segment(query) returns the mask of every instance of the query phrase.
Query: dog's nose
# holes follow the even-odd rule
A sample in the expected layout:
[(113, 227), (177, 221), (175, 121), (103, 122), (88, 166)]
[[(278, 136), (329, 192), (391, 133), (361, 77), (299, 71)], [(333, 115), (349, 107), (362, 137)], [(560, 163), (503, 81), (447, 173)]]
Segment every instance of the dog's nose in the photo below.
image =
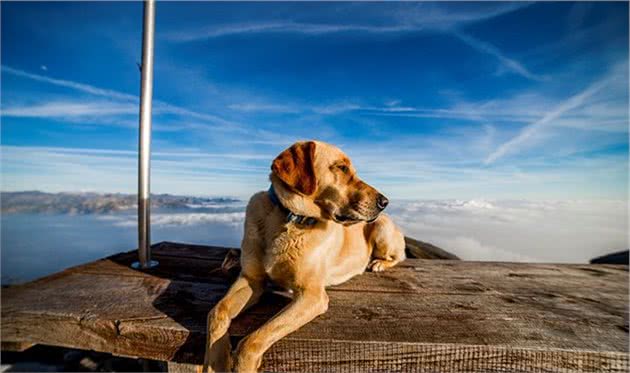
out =
[(380, 194), (379, 194), (376, 199), (377, 207), (381, 210), (385, 209), (387, 206), (389, 202), (389, 201), (384, 195)]

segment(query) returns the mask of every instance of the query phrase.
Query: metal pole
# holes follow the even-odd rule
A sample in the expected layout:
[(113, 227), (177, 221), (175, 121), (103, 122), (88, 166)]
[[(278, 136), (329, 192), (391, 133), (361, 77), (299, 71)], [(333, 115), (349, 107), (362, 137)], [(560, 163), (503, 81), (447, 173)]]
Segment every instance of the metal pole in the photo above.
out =
[(153, 80), (154, 42), (155, 10), (155, 0), (144, 0), (143, 42), (141, 74), (141, 88), (139, 150), (138, 177), (138, 251), (139, 261), (132, 264), (134, 268), (148, 269), (157, 265), (157, 261), (151, 260), (150, 219), (150, 156), (151, 134), (151, 123)]

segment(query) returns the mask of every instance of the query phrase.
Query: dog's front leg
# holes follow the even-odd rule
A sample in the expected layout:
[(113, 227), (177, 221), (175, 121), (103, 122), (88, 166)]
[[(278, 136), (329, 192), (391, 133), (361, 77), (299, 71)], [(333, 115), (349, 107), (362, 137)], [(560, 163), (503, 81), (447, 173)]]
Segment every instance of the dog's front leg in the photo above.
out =
[(257, 330), (252, 333), (240, 342), (236, 351), (234, 370), (238, 372), (256, 372), (261, 363), (263, 354), (267, 350), (276, 342), (287, 335), (295, 331), (319, 315), (325, 313), (328, 307), (328, 297), (323, 286), (297, 291), (292, 302)]
[(401, 231), (397, 228), (389, 217), (385, 215), (381, 215), (373, 224), (372, 231), (370, 235), (370, 240), (373, 246), (372, 259), (368, 265), (367, 269), (376, 272), (380, 272), (392, 267), (398, 263), (405, 259), (405, 243), (404, 236)]
[(257, 302), (263, 292), (263, 279), (252, 279), (241, 274), (230, 288), (227, 293), (208, 314), (207, 323), (207, 333), (206, 348), (204, 360), (203, 371), (205, 373), (209, 366), (215, 371), (225, 371), (229, 370), (230, 361), (226, 361), (230, 356), (229, 336), (226, 335), (232, 319), (236, 317), (240, 312)]

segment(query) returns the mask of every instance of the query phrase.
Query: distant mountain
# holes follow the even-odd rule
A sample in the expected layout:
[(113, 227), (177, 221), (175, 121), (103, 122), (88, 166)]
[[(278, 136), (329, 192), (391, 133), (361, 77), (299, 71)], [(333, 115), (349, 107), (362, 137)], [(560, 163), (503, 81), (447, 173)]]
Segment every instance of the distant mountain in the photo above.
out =
[[(128, 194), (72, 193), (48, 193), (37, 191), (25, 191), (21, 192), (0, 192), (0, 203), (2, 213), (49, 213), (72, 214), (89, 214), (108, 213), (133, 209), (137, 208), (137, 196)], [(157, 194), (151, 196), (151, 209), (165, 208), (170, 209), (193, 209), (240, 202), (238, 199), (221, 197), (217, 198), (212, 198), (170, 195), (171, 194)]]

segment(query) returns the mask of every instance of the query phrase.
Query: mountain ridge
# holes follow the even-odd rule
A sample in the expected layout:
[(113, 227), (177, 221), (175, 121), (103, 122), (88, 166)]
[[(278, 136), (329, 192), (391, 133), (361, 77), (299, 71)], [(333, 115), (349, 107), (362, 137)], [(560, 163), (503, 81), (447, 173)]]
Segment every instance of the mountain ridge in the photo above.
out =
[[(137, 195), (133, 194), (117, 193), (75, 192), (64, 192), (52, 193), (37, 191), (20, 191), (18, 192), (0, 192), (0, 203), (2, 213), (29, 213), (74, 214), (88, 214), (111, 213), (135, 209), (137, 205)], [(241, 200), (230, 197), (205, 197), (183, 196), (167, 194), (151, 194), (151, 209), (178, 209), (193, 210), (197, 206), (203, 206), (215, 204), (224, 204), (241, 202)]]

